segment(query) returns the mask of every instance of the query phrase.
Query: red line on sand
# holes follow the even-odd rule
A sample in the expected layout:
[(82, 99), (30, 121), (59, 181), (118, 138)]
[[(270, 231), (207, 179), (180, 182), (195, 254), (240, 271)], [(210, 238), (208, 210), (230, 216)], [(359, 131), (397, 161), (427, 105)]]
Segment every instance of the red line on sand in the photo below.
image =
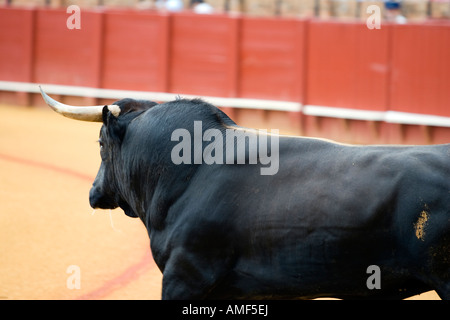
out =
[(146, 252), (139, 262), (129, 267), (123, 272), (117, 276), (106, 282), (99, 288), (87, 293), (80, 296), (75, 299), (78, 300), (87, 300), (100, 299), (106, 296), (116, 290), (126, 285), (136, 279), (140, 277), (145, 271), (149, 270), (153, 263), (153, 259), (150, 252)]
[[(106, 296), (112, 292), (126, 285), (140, 276), (153, 265), (153, 257), (150, 252), (146, 252), (139, 262), (130, 266), (123, 272), (117, 276), (106, 282), (99, 288), (82, 295), (77, 298), (79, 300), (98, 299)], [(92, 182), (94, 178), (88, 175), (80, 173), (70, 169), (46, 163), (14, 156), (3, 154), (0, 153), (0, 159), (7, 161), (29, 166), (48, 170), (67, 175), (86, 181)]]
[(0, 159), (29, 166), (36, 167), (60, 173), (91, 182), (95, 179), (91, 176), (81, 173), (75, 171), (67, 168), (56, 166), (52, 164), (37, 161), (29, 159), (22, 158), (14, 156), (3, 154), (0, 153)]

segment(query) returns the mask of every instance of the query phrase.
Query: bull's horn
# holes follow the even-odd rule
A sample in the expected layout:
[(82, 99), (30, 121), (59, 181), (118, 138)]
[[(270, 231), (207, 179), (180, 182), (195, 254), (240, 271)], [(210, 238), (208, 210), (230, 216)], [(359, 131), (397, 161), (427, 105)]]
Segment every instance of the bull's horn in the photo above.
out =
[[(93, 122), (102, 122), (102, 115), (103, 105), (97, 106), (86, 106), (80, 107), (76, 106), (72, 106), (61, 103), (51, 98), (44, 92), (40, 86), (39, 86), (41, 94), (46, 103), (55, 111), (69, 118), (79, 120)], [(120, 107), (117, 105), (108, 105), (108, 108), (113, 115), (117, 117), (120, 113)]]

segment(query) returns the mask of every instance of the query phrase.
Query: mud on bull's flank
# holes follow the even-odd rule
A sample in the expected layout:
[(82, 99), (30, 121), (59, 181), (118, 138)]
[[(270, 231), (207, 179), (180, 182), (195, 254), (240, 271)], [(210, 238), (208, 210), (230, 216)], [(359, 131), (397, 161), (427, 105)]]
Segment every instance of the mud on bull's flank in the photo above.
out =
[(414, 224), (415, 234), (417, 238), (418, 239), (422, 241), (426, 240), (425, 239), (425, 228), (427, 224), (427, 222), (429, 218), (427, 211), (423, 210), (420, 214), (418, 218), (416, 223)]
[[(260, 175), (274, 175), (278, 172), (279, 166), (279, 129), (271, 129), (270, 133), (265, 130), (258, 130), (229, 128), (225, 129), (225, 133), (218, 129), (208, 129), (203, 132), (202, 121), (194, 121), (193, 129), (193, 138), (187, 129), (182, 128), (176, 129), (172, 132), (171, 140), (180, 142), (172, 148), (171, 155), (172, 162), (177, 165), (184, 164), (248, 164), (252, 165), (261, 164)], [(204, 142), (209, 143), (204, 146)]]

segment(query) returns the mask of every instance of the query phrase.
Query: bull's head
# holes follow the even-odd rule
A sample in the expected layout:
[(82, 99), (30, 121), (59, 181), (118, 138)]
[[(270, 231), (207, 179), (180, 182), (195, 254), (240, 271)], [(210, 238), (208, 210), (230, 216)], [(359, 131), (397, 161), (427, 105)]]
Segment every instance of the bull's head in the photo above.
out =
[(101, 165), (90, 192), (89, 197), (90, 204), (92, 208), (111, 209), (121, 207), (128, 216), (137, 217), (137, 215), (121, 194), (118, 188), (116, 171), (117, 165), (114, 158), (117, 154), (125, 134), (127, 124), (138, 114), (156, 104), (156, 103), (148, 101), (138, 101), (131, 99), (125, 99), (118, 101), (111, 105), (107, 105), (80, 107), (67, 105), (56, 101), (48, 96), (41, 88), (41, 94), (47, 104), (55, 111), (69, 118), (79, 120), (93, 122), (103, 122), (99, 139), (101, 159), (102, 159)]

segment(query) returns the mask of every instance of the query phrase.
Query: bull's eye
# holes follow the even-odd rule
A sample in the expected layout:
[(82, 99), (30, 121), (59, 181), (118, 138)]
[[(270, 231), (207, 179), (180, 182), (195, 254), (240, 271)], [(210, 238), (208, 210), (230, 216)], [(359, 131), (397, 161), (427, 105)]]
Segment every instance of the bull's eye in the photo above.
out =
[(100, 149), (102, 149), (104, 145), (101, 139), (99, 139), (98, 142), (100, 146)]

